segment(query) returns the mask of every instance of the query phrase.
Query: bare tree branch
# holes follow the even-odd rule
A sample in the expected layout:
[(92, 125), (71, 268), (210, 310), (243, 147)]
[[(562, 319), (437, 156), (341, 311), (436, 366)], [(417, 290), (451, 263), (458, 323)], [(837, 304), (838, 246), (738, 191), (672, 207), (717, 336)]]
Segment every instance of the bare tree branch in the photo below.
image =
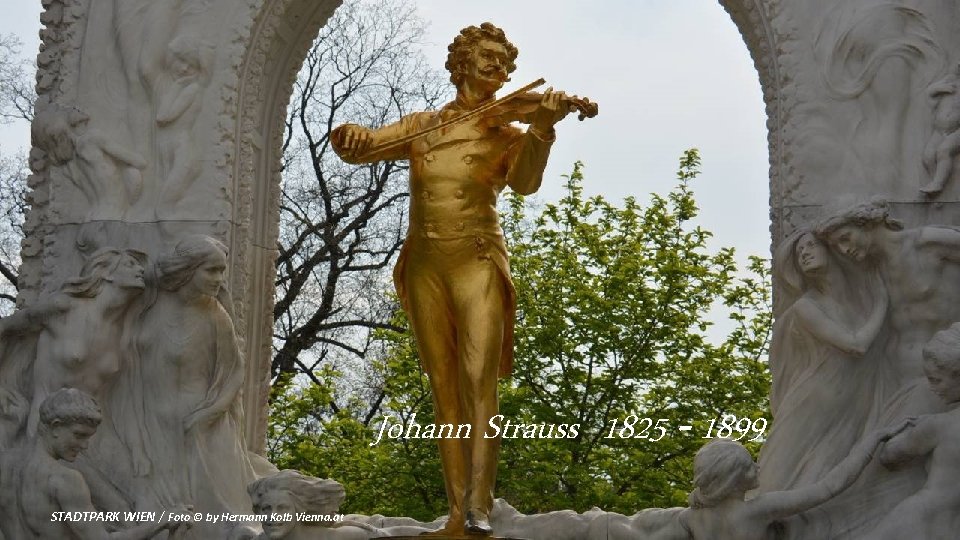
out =
[[(406, 221), (408, 165), (390, 162), (359, 166), (346, 165), (331, 151), (329, 133), (335, 126), (348, 121), (375, 127), (399, 120), (406, 113), (435, 108), (450, 91), (446, 77), (428, 67), (418, 47), (425, 26), (403, 0), (384, 0), (376, 2), (346, 2), (326, 24), (307, 56), (297, 80), (285, 123), (282, 194), (276, 282), (273, 378), (303, 377), (304, 382), (320, 383), (317, 373), (329, 367), (342, 375), (336, 396), (365, 396), (366, 408), (358, 419), (371, 416), (383, 405), (383, 383), (369, 367), (373, 333), (382, 330), (399, 331), (391, 322), (397, 305), (386, 293), (392, 289), (390, 270), (402, 244)], [(330, 411), (348, 410), (343, 404), (331, 403)]]

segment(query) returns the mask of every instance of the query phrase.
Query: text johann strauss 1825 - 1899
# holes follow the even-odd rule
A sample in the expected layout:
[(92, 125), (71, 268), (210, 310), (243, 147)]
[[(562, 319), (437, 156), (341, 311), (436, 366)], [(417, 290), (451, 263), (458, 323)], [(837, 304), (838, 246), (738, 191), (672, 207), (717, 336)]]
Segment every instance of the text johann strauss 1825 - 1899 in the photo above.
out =
[[(417, 422), (415, 412), (404, 424), (391, 414), (384, 415), (375, 440), (370, 446), (378, 445), (385, 436), (389, 439), (419, 439), (470, 438), (472, 434), (472, 424), (421, 424)], [(580, 435), (581, 423), (515, 423), (500, 413), (489, 419), (482, 437), (488, 439), (499, 437), (510, 439), (520, 438), (529, 439), (575, 439)], [(607, 432), (605, 438), (624, 438), (645, 439), (655, 442), (663, 439), (671, 428), (669, 419), (660, 418), (656, 420), (630, 413), (624, 420), (614, 419), (610, 426), (604, 428)], [(759, 440), (763, 438), (767, 425), (767, 420), (763, 418), (753, 419), (727, 414), (709, 422), (704, 439), (721, 438)], [(692, 432), (693, 425), (679, 425), (678, 430), (682, 432)]]

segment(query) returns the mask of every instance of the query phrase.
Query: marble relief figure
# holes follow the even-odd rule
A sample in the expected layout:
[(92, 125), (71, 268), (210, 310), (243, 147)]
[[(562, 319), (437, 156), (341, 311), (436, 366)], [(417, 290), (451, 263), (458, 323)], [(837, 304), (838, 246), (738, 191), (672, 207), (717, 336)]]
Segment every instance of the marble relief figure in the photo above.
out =
[[(243, 444), (241, 399), (240, 392), (246, 370), (232, 321), (221, 299), (227, 262), (226, 246), (211, 237), (196, 235), (182, 239), (170, 254), (161, 258), (157, 266), (158, 293), (156, 299), (143, 315), (136, 340), (147, 456), (151, 469), (143, 478), (137, 495), (138, 505), (148, 508), (166, 508), (182, 503), (193, 505), (196, 512), (250, 514), (251, 504), (245, 487), (256, 478)], [(205, 539), (223, 537), (232, 524), (197, 523), (189, 532), (187, 538)]]
[(746, 449), (738, 442), (725, 439), (714, 439), (699, 450), (694, 459), (694, 490), (689, 496), (690, 507), (678, 517), (692, 540), (769, 540), (771, 528), (776, 521), (807, 510), (829, 500), (850, 487), (873, 458), (879, 446), (906, 428), (907, 421), (896, 426), (871, 432), (861, 439), (845, 458), (818, 481), (799, 488), (764, 493), (745, 499), (746, 493), (758, 487), (758, 467)]
[(157, 128), (158, 170), (161, 186), (161, 195), (157, 211), (162, 214), (171, 210), (182, 198), (199, 173), (199, 159), (197, 146), (192, 136), (193, 128), (199, 115), (204, 91), (209, 82), (210, 46), (198, 40), (180, 34), (170, 42), (167, 52), (165, 73), (159, 80), (161, 86), (156, 118)]
[(858, 169), (843, 170), (838, 178), (848, 183), (871, 187), (874, 193), (915, 193), (915, 187), (901, 188), (903, 182), (915, 182), (919, 175), (919, 162), (912, 158), (920, 152), (922, 132), (922, 100), (917, 99), (931, 82), (943, 72), (944, 53), (936, 41), (930, 20), (920, 10), (890, 2), (882, 2), (868, 5), (864, 2), (847, 1), (835, 3), (835, 8), (825, 13), (815, 46), (819, 59), (820, 78), (827, 97), (838, 104), (832, 114), (844, 124), (835, 124), (835, 131), (841, 132), (842, 149), (849, 154), (847, 165), (857, 164)]
[(96, 252), (87, 259), (78, 277), (66, 281), (56, 296), (46, 302), (55, 304), (56, 315), (48, 308), (44, 308), (50, 316), (46, 317), (37, 341), (37, 356), (34, 362), (32, 403), (27, 425), (27, 435), (35, 435), (39, 420), (39, 406), (48, 395), (59, 388), (70, 387), (85, 391), (99, 401), (104, 401), (107, 388), (122, 370), (127, 359), (123, 345), (132, 330), (131, 308), (145, 288), (144, 273), (145, 255), (137, 251), (105, 248)]
[(88, 126), (91, 118), (82, 111), (72, 108), (59, 107), (46, 110), (38, 116), (33, 126), (33, 136), (35, 144), (46, 152), (49, 165), (63, 167), (62, 172), (78, 189), (86, 200), (88, 209), (85, 218), (89, 221), (122, 219), (127, 211), (139, 198), (143, 189), (142, 171), (148, 165), (142, 156), (99, 129)]
[[(68, 279), (57, 292), (3, 320), (4, 348), (17, 351), (3, 357), (4, 384), (8, 410), (4, 430), (3, 446), (12, 446), (17, 440), (38, 435), (41, 405), (49, 395), (62, 388), (77, 388), (103, 404), (104, 418), (87, 451), (75, 461), (74, 467), (83, 472), (95, 503), (117, 509), (129, 508), (131, 500), (126, 495), (137, 457), (142, 454), (143, 438), (139, 427), (126, 413), (131, 406), (126, 394), (114, 391), (128, 371), (132, 349), (132, 337), (144, 289), (145, 255), (137, 251), (102, 248), (88, 257), (77, 277)], [(10, 403), (29, 407), (18, 412)]]
[[(102, 421), (103, 416), (97, 402), (89, 395), (74, 388), (61, 388), (45, 398), (39, 409), (40, 419), (38, 436), (12, 451), (0, 454), (0, 532), (11, 540), (98, 539), (137, 540), (153, 538), (163, 530), (176, 531), (185, 527), (184, 523), (163, 519), (120, 530), (109, 531), (102, 520), (55, 520), (50, 517), (57, 512), (92, 512), (96, 510), (84, 475), (67, 465), (73, 463), (87, 447)], [(177, 506), (170, 509), (179, 512), (187, 511), (185, 507)]]
[[(960, 277), (960, 230), (946, 226), (907, 228), (891, 217), (888, 203), (870, 200), (828, 215), (809, 231), (798, 232), (779, 246), (776, 262), (783, 290), (800, 296), (778, 316), (771, 352), (773, 429), (761, 452), (760, 490), (765, 493), (812, 485), (849, 452), (852, 446), (872, 429), (898, 425), (906, 419), (943, 412), (945, 404), (929, 385), (923, 350), (929, 341), (951, 321), (960, 320), (960, 308), (955, 300)], [(853, 488), (804, 514), (785, 522), (786, 538), (873, 538), (867, 534), (902, 502), (922, 488), (927, 475), (922, 462), (915, 460), (890, 468), (879, 461), (869, 464)], [(836, 267), (832, 281), (824, 268)]]
[[(273, 516), (292, 515), (295, 519), (285, 520), (268, 519), (262, 523), (263, 532), (256, 540), (362, 540), (407, 535), (412, 537), (435, 529), (417, 525), (398, 525), (380, 528), (357, 521), (332, 521), (333, 516), (339, 512), (339, 508), (345, 497), (345, 491), (342, 485), (333, 480), (310, 477), (294, 470), (284, 470), (257, 480), (249, 485), (248, 489), (253, 505), (254, 512), (260, 515)], [(300, 519), (304, 515), (311, 516), (312, 521)]]
[(877, 406), (875, 375), (878, 368), (874, 343), (885, 321), (889, 300), (877, 270), (862, 270), (865, 277), (847, 269), (812, 231), (802, 229), (780, 244), (776, 258), (782, 289), (796, 299), (777, 318), (770, 355), (770, 367), (773, 377), (771, 407), (775, 421), (760, 456), (760, 483), (767, 490), (783, 490), (815, 482), (843, 459), (861, 436)]
[(938, 395), (949, 408), (946, 412), (924, 415), (910, 420), (908, 427), (883, 446), (879, 456), (886, 466), (894, 468), (911, 461), (925, 462), (926, 481), (921, 489), (909, 495), (881, 520), (871, 532), (864, 536), (864, 540), (897, 540), (907, 538), (932, 539), (942, 537), (943, 531), (956, 531), (960, 523), (960, 492), (956, 489), (960, 480), (960, 384), (960, 323), (955, 323), (947, 329), (939, 332), (923, 348), (925, 373), (932, 391)]
[[(246, 486), (258, 477), (243, 442), (240, 391), (246, 371), (223, 288), (227, 247), (211, 237), (197, 235), (183, 238), (170, 254), (156, 262), (156, 272), (147, 272), (145, 255), (137, 251), (102, 248), (87, 258), (79, 276), (67, 280), (55, 293), (0, 321), (0, 427), (3, 468), (0, 472), (0, 515), (17, 520), (40, 519), (17, 502), (15, 485), (22, 478), (9, 471), (28, 470), (40, 459), (36, 474), (52, 474), (50, 461), (65, 460), (74, 481), (61, 510), (74, 509), (167, 511), (189, 507), (192, 512), (252, 514)], [(34, 441), (44, 441), (51, 423), (43, 411), (65, 391), (83, 396), (84, 409), (97, 412), (88, 429), (78, 435), (70, 455), (53, 452), (48, 459), (33, 452)], [(171, 529), (171, 539), (241, 538), (243, 533), (259, 534), (259, 528), (240, 522), (213, 523), (202, 521), (187, 527), (153, 526), (151, 534), (137, 533), (120, 522), (100, 524), (123, 530), (109, 538), (147, 538), (164, 529)], [(12, 538), (102, 538), (94, 533), (71, 532), (65, 536), (23, 536), (14, 532)], [(253, 457), (262, 470), (276, 470), (262, 458)]]
[(932, 85), (928, 91), (933, 111), (933, 132), (928, 141), (923, 153), (923, 166), (932, 180), (921, 188), (921, 192), (934, 197), (943, 190), (954, 175), (957, 157), (960, 152), (960, 65), (956, 65), (948, 76)]
[(956, 302), (960, 277), (960, 229), (947, 226), (927, 226), (908, 229), (890, 215), (889, 205), (881, 200), (858, 204), (828, 217), (817, 228), (817, 235), (848, 260), (878, 270), (885, 284), (890, 304), (883, 361), (877, 368), (885, 374), (878, 384), (885, 385), (885, 411), (879, 421), (889, 423), (899, 418), (939, 411), (944, 406), (929, 388), (923, 370), (922, 349), (929, 339), (950, 322), (960, 320), (960, 303)]

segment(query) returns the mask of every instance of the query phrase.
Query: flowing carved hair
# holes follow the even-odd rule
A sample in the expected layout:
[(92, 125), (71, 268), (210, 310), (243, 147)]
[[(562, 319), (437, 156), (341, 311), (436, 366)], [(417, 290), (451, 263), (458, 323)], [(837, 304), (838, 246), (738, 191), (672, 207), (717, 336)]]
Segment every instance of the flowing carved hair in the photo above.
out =
[(95, 298), (103, 288), (104, 284), (110, 281), (110, 277), (119, 266), (125, 257), (130, 257), (137, 261), (141, 266), (145, 266), (147, 257), (144, 253), (134, 250), (122, 250), (108, 247), (96, 250), (85, 262), (78, 277), (72, 278), (65, 281), (60, 291), (73, 297), (88, 298)]
[(324, 515), (336, 512), (345, 497), (345, 490), (342, 485), (332, 479), (321, 479), (305, 475), (296, 470), (288, 469), (252, 482), (247, 489), (254, 506), (258, 505), (259, 500), (269, 492), (278, 490), (288, 493), (292, 498), (298, 512), (302, 512), (311, 515)]
[(902, 230), (904, 227), (902, 222), (890, 217), (890, 208), (886, 200), (874, 200), (855, 205), (825, 218), (816, 228), (816, 235), (824, 240), (829, 234), (846, 225), (851, 225), (861, 228), (871, 228), (879, 226), (883, 226), (891, 230)]

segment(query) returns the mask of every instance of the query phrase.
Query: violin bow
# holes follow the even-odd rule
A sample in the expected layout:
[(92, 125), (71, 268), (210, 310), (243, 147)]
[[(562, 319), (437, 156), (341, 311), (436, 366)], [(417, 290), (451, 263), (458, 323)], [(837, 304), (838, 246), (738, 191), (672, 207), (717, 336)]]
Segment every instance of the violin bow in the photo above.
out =
[(448, 120), (409, 135), (385, 142), (369, 149), (357, 159), (362, 160), (373, 154), (402, 145), (450, 126), (473, 118), (546, 83), (544, 78), (539, 79), (501, 97)]

